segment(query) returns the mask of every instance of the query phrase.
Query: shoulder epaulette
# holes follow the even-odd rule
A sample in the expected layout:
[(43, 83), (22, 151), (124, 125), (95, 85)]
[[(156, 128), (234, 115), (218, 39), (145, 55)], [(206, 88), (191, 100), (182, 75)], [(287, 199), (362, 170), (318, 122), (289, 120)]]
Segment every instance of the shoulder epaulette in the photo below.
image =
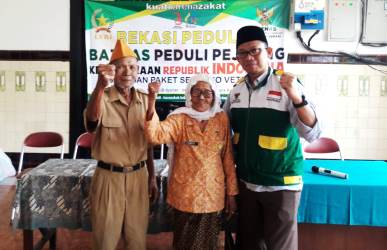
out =
[(136, 88), (136, 91), (142, 94), (148, 95), (148, 92), (146, 90), (138, 88)]
[(233, 85), (233, 87), (237, 86), (237, 85), (242, 83), (245, 82), (245, 76), (244, 76), (240, 78), (239, 78), (237, 82), (235, 82), (237, 83)]

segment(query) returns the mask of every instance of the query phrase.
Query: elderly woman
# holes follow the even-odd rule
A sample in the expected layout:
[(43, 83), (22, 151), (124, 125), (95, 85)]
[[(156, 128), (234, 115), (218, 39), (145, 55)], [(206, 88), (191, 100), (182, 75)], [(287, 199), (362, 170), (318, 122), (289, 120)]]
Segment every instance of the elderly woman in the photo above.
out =
[(166, 120), (160, 122), (155, 110), (155, 100), (160, 87), (160, 83), (150, 83), (148, 87), (149, 92), (145, 128), (145, 135), (152, 144), (174, 144), (169, 148), (174, 158), (170, 160), (171, 166), (168, 185), (167, 203), (173, 208), (174, 234), (173, 245), (174, 249), (196, 249), (200, 250), (217, 249), (218, 237), (221, 225), (221, 211), (225, 208), (229, 216), (237, 210), (234, 196), (238, 193), (237, 183), (230, 139), (230, 128), (227, 116), (220, 107), (220, 98), (209, 76), (205, 75), (196, 75), (191, 78), (186, 90), (186, 106), (177, 109), (168, 116)]

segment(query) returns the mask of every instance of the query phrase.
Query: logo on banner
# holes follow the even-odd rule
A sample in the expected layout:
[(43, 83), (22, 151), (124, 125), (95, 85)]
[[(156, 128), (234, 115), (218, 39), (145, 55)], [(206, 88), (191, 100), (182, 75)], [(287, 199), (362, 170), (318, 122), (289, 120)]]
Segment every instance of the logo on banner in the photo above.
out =
[[(189, 13), (184, 17), (184, 22), (187, 28), (192, 28), (196, 27), (197, 21), (197, 19), (194, 14), (191, 14), (191, 12), (187, 12)], [(176, 13), (175, 24), (174, 28), (182, 28), (183, 23), (181, 13), (182, 12), (178, 11)]]
[[(105, 32), (110, 33), (114, 23), (114, 16), (110, 11), (101, 9), (95, 9), (91, 18), (92, 27), (96, 29), (96, 33)], [(104, 36), (98, 36), (97, 39), (105, 39), (108, 37)]]
[(274, 10), (272, 7), (271, 9), (263, 8), (261, 11), (257, 6), (256, 10), (256, 14), (259, 24), (262, 24), (260, 25), (265, 27), (269, 26), (271, 24), (271, 20), (269, 19), (273, 16), (274, 12)]
[(267, 95), (266, 100), (270, 101), (279, 102), (280, 102), (282, 98), (282, 94), (281, 91), (278, 91), (270, 90)]

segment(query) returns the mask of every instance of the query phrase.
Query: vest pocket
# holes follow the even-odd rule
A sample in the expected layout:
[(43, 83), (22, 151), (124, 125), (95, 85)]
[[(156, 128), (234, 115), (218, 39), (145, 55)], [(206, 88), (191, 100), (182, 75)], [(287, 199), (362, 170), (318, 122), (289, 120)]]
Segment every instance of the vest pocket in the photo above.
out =
[(274, 137), (262, 135), (259, 135), (258, 140), (258, 145), (263, 148), (265, 149), (274, 150), (283, 150), (287, 148), (287, 138), (285, 137)]
[(283, 179), (283, 181), (285, 185), (298, 184), (302, 182), (302, 176), (284, 176)]

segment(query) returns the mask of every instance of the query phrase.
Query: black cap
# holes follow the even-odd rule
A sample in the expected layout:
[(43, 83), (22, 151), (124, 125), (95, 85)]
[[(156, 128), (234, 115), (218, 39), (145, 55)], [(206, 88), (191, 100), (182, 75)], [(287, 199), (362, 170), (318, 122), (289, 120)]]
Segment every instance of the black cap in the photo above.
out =
[(268, 45), (268, 44), (265, 33), (264, 33), (263, 29), (257, 26), (245, 26), (241, 28), (240, 28), (237, 33), (237, 38), (236, 47), (237, 49), (239, 45), (246, 42), (257, 40), (264, 42)]

